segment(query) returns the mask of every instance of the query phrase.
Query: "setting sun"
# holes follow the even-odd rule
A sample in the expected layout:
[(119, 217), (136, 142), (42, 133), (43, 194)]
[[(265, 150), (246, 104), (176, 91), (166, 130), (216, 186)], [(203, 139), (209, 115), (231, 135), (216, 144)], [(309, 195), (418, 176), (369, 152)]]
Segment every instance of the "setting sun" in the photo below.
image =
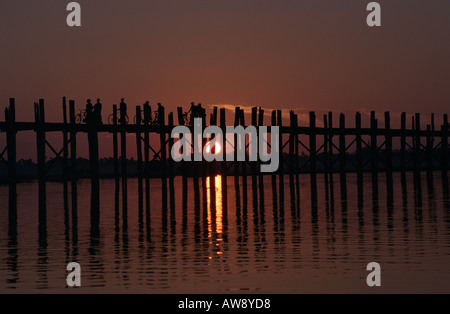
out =
[(221, 151), (221, 146), (219, 142), (215, 142), (211, 149), (211, 147), (210, 142), (208, 142), (205, 147), (205, 149), (206, 153), (210, 153), (212, 149), (212, 153), (215, 154), (219, 154)]

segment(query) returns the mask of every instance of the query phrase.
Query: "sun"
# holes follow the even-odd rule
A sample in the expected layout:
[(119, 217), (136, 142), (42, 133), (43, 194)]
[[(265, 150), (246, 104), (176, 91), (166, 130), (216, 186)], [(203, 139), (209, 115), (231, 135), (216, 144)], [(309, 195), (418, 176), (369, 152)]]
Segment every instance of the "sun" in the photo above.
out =
[[(212, 149), (212, 153), (215, 154), (219, 154), (221, 151), (221, 146), (219, 142), (215, 142)], [(211, 152), (211, 147), (210, 142), (208, 142), (205, 147), (206, 154)]]

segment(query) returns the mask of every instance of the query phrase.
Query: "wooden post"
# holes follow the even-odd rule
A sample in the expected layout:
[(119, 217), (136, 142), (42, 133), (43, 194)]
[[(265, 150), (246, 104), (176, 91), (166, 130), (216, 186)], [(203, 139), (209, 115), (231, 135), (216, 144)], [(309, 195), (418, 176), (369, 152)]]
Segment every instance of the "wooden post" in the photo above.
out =
[(283, 159), (284, 161), (283, 150), (283, 135), (282, 128), (283, 130), (282, 121), (282, 113), (281, 109), (276, 111), (277, 115), (277, 125), (279, 126), (280, 136), (278, 144), (279, 148), (278, 149), (280, 158), (279, 159), (280, 168), (278, 169), (280, 170), (279, 175), (279, 199), (280, 217), (284, 217), (284, 164)]
[(67, 246), (66, 255), (66, 262), (69, 258), (69, 253), (68, 249), (69, 241), (69, 236), (70, 227), (69, 223), (70, 219), (69, 210), (68, 187), (68, 174), (69, 170), (68, 157), (69, 152), (68, 143), (68, 134), (67, 111), (67, 106), (66, 97), (63, 97), (62, 101), (63, 113), (63, 173), (63, 191), (64, 213), (64, 226), (66, 242)]
[(385, 151), (386, 173), (386, 178), (387, 194), (388, 198), (392, 198), (393, 196), (393, 183), (392, 166), (393, 168), (392, 161), (392, 136), (390, 124), (390, 115), (389, 111), (384, 113), (385, 117)]
[(44, 100), (40, 99), (38, 103), (35, 103), (35, 111), (36, 133), (37, 152), (38, 170), (38, 174), (39, 198), (40, 202), (39, 203), (44, 206), (38, 206), (41, 208), (45, 208), (46, 200), (45, 170), (45, 150), (46, 146), (45, 131), (45, 117)]
[[(264, 180), (262, 172), (260, 170), (261, 162), (259, 159), (258, 163), (258, 167), (259, 177), (258, 182), (259, 180), (259, 189), (260, 207), (259, 205), (262, 221), (264, 218), (264, 191), (265, 193), (264, 184)], [(258, 113), (258, 126), (264, 126), (264, 111), (260, 106)], [(264, 134), (259, 134), (260, 137), (263, 136), (264, 138)], [(260, 150), (263, 147), (259, 147)], [(259, 142), (261, 139), (261, 137), (260, 139), (259, 137)]]
[(428, 123), (426, 131), (427, 130), (426, 135), (427, 133), (426, 140), (426, 165), (427, 177), (430, 177), (432, 173), (433, 167), (433, 146), (431, 129), (431, 125), (429, 124)]
[[(243, 208), (246, 208), (247, 204), (247, 192), (246, 194), (247, 186), (247, 160), (241, 162), (241, 168), (242, 182), (243, 192), (242, 196), (243, 204)], [(239, 108), (238, 115), (238, 125), (242, 125), (245, 129), (245, 117), (244, 110), (243, 110)], [(244, 151), (246, 147), (246, 140), (244, 137), (243, 142), (242, 144), (243, 146)]]
[[(246, 160), (242, 162), (242, 182), (243, 192), (242, 196), (243, 204), (243, 209), (246, 209), (247, 207), (248, 196), (247, 189), (247, 160)], [(245, 128), (246, 125), (245, 120), (245, 115), (244, 110), (240, 109), (239, 112), (239, 124), (243, 126)], [(243, 147), (245, 150), (246, 146), (246, 140), (244, 137), (243, 143)]]
[(415, 180), (419, 180), (420, 178), (420, 170), (421, 166), (420, 157), (421, 146), (420, 123), (420, 114), (416, 112), (415, 117), (415, 130), (413, 138), (414, 144), (414, 150), (413, 154), (414, 158), (413, 157), (414, 165), (414, 176)]
[(402, 111), (401, 116), (401, 126), (400, 145), (400, 169), (403, 175), (404, 172), (405, 174), (406, 168), (406, 113)]
[(219, 107), (215, 106), (213, 108), (213, 112), (212, 116), (210, 120), (210, 125), (217, 125), (218, 108)]
[(316, 176), (317, 167), (316, 160), (317, 147), (316, 140), (316, 119), (315, 112), (310, 112), (309, 115), (310, 122), (309, 133), (309, 138), (310, 146), (309, 144), (310, 154), (310, 178), (312, 187), (316, 186), (316, 181), (317, 183)]
[(260, 106), (258, 113), (258, 126), (263, 126), (264, 124), (264, 111)]
[[(223, 162), (221, 163), (222, 187), (222, 193), (223, 209), (226, 210), (227, 206), (227, 164), (226, 160), (227, 154), (226, 130), (226, 112), (225, 108), (220, 108), (220, 126), (222, 130), (223, 136), (222, 142), (221, 145), (222, 146)], [(227, 213), (223, 213), (224, 216)]]
[[(237, 153), (239, 146), (238, 140), (238, 136), (234, 134), (234, 170), (235, 186), (239, 188), (239, 163), (237, 159), (238, 154)], [(240, 107), (236, 107), (235, 110), (235, 114), (234, 125), (235, 127), (239, 125)], [(239, 195), (240, 197), (239, 190), (239, 189), (238, 188), (236, 192), (238, 197)]]
[(64, 123), (63, 130), (63, 173), (64, 195), (66, 196), (68, 192), (68, 167), (69, 169), (68, 160), (68, 155), (69, 151), (68, 144), (68, 133), (67, 108), (66, 97), (63, 97), (63, 104), (62, 102), (63, 110), (63, 125)]
[(90, 174), (91, 179), (92, 195), (91, 199), (93, 202), (91, 208), (95, 209), (99, 208), (98, 200), (99, 188), (99, 155), (98, 148), (99, 150), (98, 135), (98, 124), (99, 118), (95, 117), (93, 111), (87, 112), (86, 121), (87, 121), (88, 133), (89, 154)]
[(279, 134), (280, 132), (279, 141), (279, 145), (278, 149), (279, 153), (279, 173), (284, 173), (284, 169), (283, 158), (284, 160), (283, 153), (283, 141), (282, 122), (282, 112), (281, 110), (277, 110), (276, 112), (277, 116), (277, 124), (279, 127)]
[(70, 178), (72, 187), (72, 195), (76, 186), (76, 182), (78, 177), (77, 166), (77, 133), (75, 121), (75, 101), (70, 99), (69, 103), (69, 107), (70, 129)]
[[(258, 125), (258, 118), (257, 116), (258, 112), (258, 108), (253, 106), (252, 111), (251, 120), (251, 124), (255, 127), (257, 131), (257, 135), (255, 139), (251, 140), (255, 142), (258, 150), (259, 137), (260, 135), (257, 127)], [(251, 162), (252, 170), (252, 189), (254, 192), (258, 192), (257, 191), (258, 182), (257, 181), (258, 161), (253, 161), (255, 162)], [(253, 198), (253, 202), (254, 208), (257, 208), (257, 199), (256, 194), (258, 193), (254, 193)], [(257, 154), (256, 158), (258, 159)], [(258, 151), (257, 149), (257, 153), (258, 155)]]
[(443, 124), (441, 127), (441, 171), (443, 176), (447, 177), (448, 163), (448, 118), (447, 114), (444, 114), (443, 121), (444, 119)]
[[(183, 222), (186, 217), (187, 220), (187, 201), (188, 197), (187, 182), (187, 172), (186, 170), (187, 166), (184, 160), (182, 160), (181, 163), (182, 186), (182, 200), (183, 218)], [(181, 125), (185, 125), (185, 121), (182, 107), (177, 107), (178, 119), (178, 124)], [(183, 136), (184, 135), (180, 134), (180, 140), (182, 140)]]
[(347, 195), (346, 188), (346, 148), (345, 127), (345, 116), (342, 112), (340, 115), (339, 124), (339, 151), (340, 179), (341, 191), (341, 195)]
[(160, 137), (161, 160), (160, 161), (161, 172), (162, 190), (162, 196), (163, 208), (167, 208), (167, 166), (166, 149), (167, 151), (166, 142), (165, 121), (165, 111), (164, 107), (160, 106), (158, 110), (158, 122)]
[[(275, 172), (272, 172), (271, 179), (272, 190), (273, 198), (273, 203), (274, 215), (275, 215), (277, 207), (278, 207), (277, 195), (276, 182), (276, 176)], [(277, 122), (276, 114), (276, 110), (273, 110), (271, 114), (271, 126), (276, 126)], [(272, 146), (271, 149), (275, 149), (275, 143), (271, 143)], [(281, 140), (281, 131), (280, 133), (280, 142)], [(280, 163), (280, 167), (282, 167), (281, 162)]]
[(123, 217), (124, 225), (127, 220), (127, 157), (126, 138), (127, 132), (126, 134), (127, 114), (127, 105), (122, 100), (119, 107), (120, 115), (120, 120), (121, 150), (121, 167), (122, 185), (122, 189)]
[(142, 148), (141, 125), (142, 121), (141, 114), (141, 106), (136, 106), (136, 141), (137, 163), (137, 167), (138, 189), (138, 200), (139, 218), (144, 217), (142, 216), (143, 204), (143, 171), (142, 152)]
[(333, 132), (333, 125), (332, 112), (328, 112), (328, 128), (329, 132), (328, 137), (328, 144), (329, 148), (328, 152), (329, 156), (329, 166), (328, 168), (331, 175), (333, 172), (333, 137), (334, 133)]
[(227, 165), (226, 161), (227, 151), (226, 130), (226, 113), (225, 108), (221, 108), (220, 111), (220, 125), (223, 135), (222, 143), (220, 143), (222, 148), (221, 154), (222, 152), (223, 156), (223, 161), (221, 165), (221, 170), (222, 176), (226, 176)]
[(171, 151), (174, 144), (174, 141), (172, 137), (171, 138), (171, 133), (174, 126), (174, 121), (173, 112), (171, 112), (168, 116), (168, 121), (170, 133), (169, 134), (169, 143), (168, 141), (169, 147), (168, 146), (169, 152), (169, 162), (168, 160), (169, 166), (169, 184), (170, 204), (170, 208), (173, 209), (175, 208), (175, 197), (174, 176), (174, 161), (171, 156)]
[(289, 144), (289, 177), (290, 195), (291, 211), (294, 218), (296, 213), (295, 210), (295, 190), (294, 177), (295, 171), (294, 160), (296, 136), (296, 132), (297, 132), (295, 123), (296, 121), (296, 116), (292, 110), (290, 112), (290, 121)]
[(119, 170), (118, 149), (118, 127), (117, 106), (115, 103), (113, 106), (113, 127), (114, 125), (113, 132), (113, 159), (114, 175), (117, 186), (118, 185), (120, 178)]
[(178, 124), (179, 125), (185, 125), (183, 110), (183, 108), (181, 107), (177, 107)]
[(36, 133), (37, 152), (38, 168), (38, 189), (39, 193), (38, 200), (38, 222), (39, 244), (42, 247), (46, 246), (47, 235), (46, 202), (46, 194), (45, 171), (45, 153), (46, 149), (45, 128), (45, 115), (44, 100), (40, 99), (38, 103), (35, 103), (35, 111)]
[(294, 125), (296, 129), (294, 137), (295, 145), (294, 143), (295, 163), (294, 167), (296, 176), (295, 178), (296, 190), (296, 197), (297, 201), (296, 206), (296, 211), (297, 215), (300, 208), (300, 191), (299, 170), (299, 165), (298, 161), (299, 157), (299, 151), (298, 130), (298, 125), (299, 127), (298, 120), (298, 116), (299, 115), (295, 114), (295, 118)]
[(76, 139), (77, 131), (76, 133), (75, 114), (75, 104), (74, 100), (70, 100), (69, 103), (70, 130), (70, 172), (71, 186), (72, 208), (72, 222), (76, 224), (76, 219), (77, 213), (76, 215), (77, 203), (77, 166)]
[(362, 126), (361, 119), (361, 113), (357, 112), (355, 116), (356, 136), (356, 163), (358, 194), (358, 200), (362, 202), (363, 190), (363, 169), (362, 146), (362, 141), (361, 124)]
[(328, 124), (328, 118), (327, 114), (323, 114), (324, 134), (324, 138), (323, 136), (324, 141), (323, 145), (324, 151), (323, 155), (324, 155), (324, 175), (325, 197), (326, 201), (328, 204), (329, 196), (329, 175), (330, 171), (329, 166), (330, 162), (329, 149), (329, 136), (330, 132)]
[(326, 186), (328, 183), (329, 163), (329, 145), (328, 141), (329, 135), (328, 121), (328, 117), (325, 113), (323, 116), (324, 131), (323, 142), (324, 140), (323, 146), (324, 154), (323, 152), (324, 159), (324, 163), (323, 161), (324, 167), (324, 176)]
[(296, 133), (295, 120), (295, 115), (293, 111), (291, 109), (290, 114), (290, 123), (289, 144), (289, 174), (291, 175), (295, 173), (294, 165), (295, 147), (295, 137)]
[(151, 108), (149, 103), (145, 103), (144, 106), (144, 162), (145, 184), (145, 191), (146, 207), (147, 219), (149, 219), (150, 201), (150, 182), (149, 178), (150, 174), (149, 163), (150, 154), (149, 145), (149, 127), (151, 119)]
[(86, 119), (88, 131), (89, 160), (90, 167), (91, 189), (91, 235), (95, 235), (99, 233), (100, 210), (99, 195), (99, 155), (98, 148), (99, 150), (98, 135), (99, 120), (92, 110), (91, 112), (86, 112)]
[(377, 134), (378, 130), (377, 125), (378, 121), (376, 120), (374, 111), (371, 111), (371, 150), (370, 148), (371, 156), (371, 164), (372, 182), (373, 186), (378, 185), (378, 155)]
[(7, 132), (6, 136), (7, 146), (7, 154), (8, 158), (7, 162), (8, 172), (9, 194), (9, 219), (10, 225), (15, 226), (17, 221), (17, 184), (16, 161), (16, 132), (17, 134), (16, 126), (15, 103), (15, 99), (10, 97), (9, 104), (9, 108), (5, 108), (5, 119), (7, 126)]

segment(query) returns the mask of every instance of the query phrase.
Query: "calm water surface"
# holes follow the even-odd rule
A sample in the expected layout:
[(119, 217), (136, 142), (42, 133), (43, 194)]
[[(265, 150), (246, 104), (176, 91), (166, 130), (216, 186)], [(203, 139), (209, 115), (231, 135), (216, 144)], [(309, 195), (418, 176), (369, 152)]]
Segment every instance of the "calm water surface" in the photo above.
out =
[[(188, 179), (188, 198), (184, 207), (182, 199), (182, 178), (175, 178), (175, 201), (163, 206), (161, 179), (151, 179), (149, 208), (138, 199), (138, 179), (129, 179), (126, 199), (117, 191), (114, 179), (100, 180), (100, 214), (98, 222), (91, 214), (91, 185), (89, 180), (80, 180), (77, 185), (76, 203), (73, 203), (70, 191), (65, 202), (62, 183), (47, 183), (46, 219), (39, 219), (38, 182), (18, 184), (17, 223), (8, 220), (8, 186), (0, 186), (0, 292), (86, 292), (201, 293), (250, 292), (260, 293), (344, 292), (437, 292), (450, 293), (450, 207), (447, 182), (437, 173), (427, 180), (425, 175), (414, 185), (413, 174), (407, 173), (403, 185), (400, 174), (394, 173), (392, 193), (387, 193), (384, 174), (380, 174), (377, 188), (372, 186), (370, 174), (365, 175), (363, 193), (359, 195), (355, 174), (348, 174), (346, 190), (342, 188), (337, 174), (327, 185), (323, 175), (317, 175), (317, 203), (312, 201), (309, 175), (299, 175), (299, 186), (293, 185), (288, 175), (276, 177), (275, 186), (270, 175), (254, 184), (250, 175), (245, 187), (241, 177), (237, 190), (234, 177), (228, 177), (225, 187), (220, 176), (200, 180), (200, 196), (196, 204), (192, 179)], [(82, 270), (82, 287), (75, 290), (66, 287), (66, 264), (73, 261), (80, 263)], [(382, 287), (370, 289), (366, 284), (366, 265), (373, 261), (380, 262), (382, 269)]]

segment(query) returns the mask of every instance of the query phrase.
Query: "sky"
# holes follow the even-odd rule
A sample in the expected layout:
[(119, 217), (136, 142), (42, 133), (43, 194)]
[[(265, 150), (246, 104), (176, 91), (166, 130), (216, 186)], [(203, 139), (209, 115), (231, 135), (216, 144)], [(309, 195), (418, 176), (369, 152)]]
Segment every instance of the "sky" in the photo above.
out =
[[(200, 102), (207, 107), (215, 105), (240, 106), (244, 108), (260, 106), (266, 109), (292, 109), (301, 115), (300, 123), (305, 124), (308, 111), (317, 111), (319, 119), (323, 112), (345, 113), (353, 117), (356, 110), (363, 113), (363, 123), (368, 122), (368, 113), (374, 109), (381, 118), (384, 111), (391, 111), (394, 124), (401, 112), (424, 114), (424, 121), (433, 112), (441, 119), (442, 114), (447, 113), (450, 101), (450, 0), (410, 0), (378, 1), (381, 6), (381, 27), (368, 27), (366, 5), (371, 1), (299, 0), (211, 0), (207, 1), (189, 0), (134, 0), (126, 1), (110, 0), (78, 1), (81, 6), (81, 27), (69, 28), (66, 23), (68, 1), (54, 0), (27, 1), (21, 0), (2, 0), (0, 4), (0, 121), (4, 121), (3, 110), (12, 96), (16, 99), (17, 121), (33, 121), (33, 102), (45, 98), (47, 121), (62, 121), (61, 100), (63, 96), (76, 101), (77, 108), (83, 108), (87, 99), (102, 98), (104, 118), (112, 112), (112, 105), (123, 97), (131, 110), (149, 100), (152, 105), (161, 101), (166, 107), (166, 112), (175, 111), (177, 106), (184, 105), (186, 110), (191, 101)], [(19, 158), (34, 157), (34, 137), (28, 135), (19, 136)], [(107, 144), (101, 155), (110, 155)]]

